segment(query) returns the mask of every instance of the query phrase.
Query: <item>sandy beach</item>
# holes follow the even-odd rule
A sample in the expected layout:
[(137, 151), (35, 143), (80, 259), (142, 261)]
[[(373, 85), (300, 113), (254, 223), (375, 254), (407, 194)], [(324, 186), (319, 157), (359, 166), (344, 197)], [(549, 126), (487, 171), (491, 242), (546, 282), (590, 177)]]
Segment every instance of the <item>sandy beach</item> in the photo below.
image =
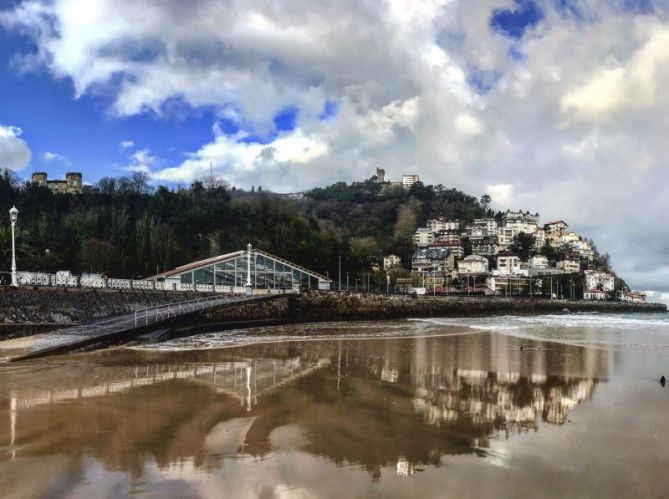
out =
[(596, 497), (664, 496), (669, 486), (669, 430), (666, 425), (669, 391), (658, 379), (669, 374), (669, 323), (664, 315), (584, 315), (451, 319), (282, 326), (241, 332), (212, 333), (139, 348), (124, 348), (0, 366), (0, 486), (5, 497), (122, 497), (130, 495), (170, 497)]

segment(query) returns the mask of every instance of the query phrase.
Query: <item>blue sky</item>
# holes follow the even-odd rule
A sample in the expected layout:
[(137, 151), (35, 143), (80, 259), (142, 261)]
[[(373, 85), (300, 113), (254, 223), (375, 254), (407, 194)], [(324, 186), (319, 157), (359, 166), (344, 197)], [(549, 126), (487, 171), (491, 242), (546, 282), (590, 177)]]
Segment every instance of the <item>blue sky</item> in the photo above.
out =
[[(24, 130), (22, 137), (30, 145), (33, 155), (30, 165), (21, 175), (26, 176), (33, 170), (44, 170), (51, 174), (61, 175), (66, 171), (73, 170), (82, 171), (90, 181), (106, 175), (116, 176), (126, 174), (123, 167), (129, 164), (129, 154), (133, 151), (119, 147), (122, 141), (132, 141), (137, 148), (148, 148), (166, 163), (178, 163), (183, 160), (183, 152), (195, 150), (211, 137), (214, 118), (211, 110), (193, 109), (181, 116), (159, 117), (149, 112), (122, 118), (111, 116), (107, 109), (110, 99), (106, 96), (84, 95), (76, 100), (72, 81), (64, 78), (53, 78), (44, 67), (33, 72), (19, 72), (12, 62), (14, 55), (30, 52), (34, 48), (28, 39), (17, 34), (0, 30), (0, 92), (4, 98), (0, 109), (0, 124), (11, 124)], [(43, 155), (48, 152), (65, 156), (65, 160), (45, 161)]]
[[(127, 116), (117, 116), (108, 109), (114, 101), (114, 85), (101, 85), (76, 98), (72, 78), (56, 76), (44, 65), (25, 70), (16, 59), (36, 51), (35, 41), (18, 30), (0, 29), (0, 91), (3, 101), (0, 111), (0, 124), (18, 127), (23, 131), (22, 137), (29, 145), (33, 155), (30, 164), (20, 174), (25, 178), (34, 170), (45, 170), (52, 176), (61, 176), (69, 170), (82, 171), (88, 181), (93, 182), (105, 175), (125, 175), (133, 153), (138, 150), (148, 150), (155, 161), (152, 168), (163, 168), (180, 164), (188, 153), (194, 152), (213, 138), (212, 128), (215, 123), (226, 134), (233, 135), (241, 131), (245, 132), (238, 142), (268, 144), (284, 132), (290, 132), (296, 128), (301, 110), (295, 104), (276, 109), (271, 127), (258, 134), (240, 115), (236, 119), (222, 118), (213, 106), (193, 106), (177, 98), (164, 104), (171, 109), (159, 115), (150, 110)], [(498, 9), (490, 13), (490, 29), (516, 39), (520, 38), (526, 28), (536, 25), (542, 17), (541, 11), (533, 2), (523, 0), (512, 10)], [(502, 76), (496, 72), (488, 73), (472, 66), (467, 79), (475, 90), (484, 94)], [(335, 119), (339, 105), (335, 98), (325, 98), (319, 118), (323, 123)], [(48, 152), (63, 157), (49, 160), (44, 158)], [(120, 143), (131, 141), (133, 146), (123, 148)], [(12, 4), (19, 5), (20, 1), (12, 0)]]

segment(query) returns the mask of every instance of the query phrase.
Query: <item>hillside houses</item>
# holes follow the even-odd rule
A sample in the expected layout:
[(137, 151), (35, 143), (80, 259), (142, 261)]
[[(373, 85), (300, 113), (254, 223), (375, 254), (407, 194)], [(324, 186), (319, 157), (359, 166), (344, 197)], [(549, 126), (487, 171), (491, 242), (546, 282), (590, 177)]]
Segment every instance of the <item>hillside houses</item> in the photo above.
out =
[[(508, 294), (514, 287), (517, 293), (560, 295), (574, 297), (578, 287), (579, 295), (587, 299), (609, 299), (613, 294), (615, 283), (614, 275), (597, 267), (602, 262), (592, 242), (573, 232), (565, 221), (557, 220), (541, 225), (539, 213), (509, 210), (494, 217), (477, 218), (469, 222), (441, 217), (429, 220), (414, 232), (413, 242), (416, 249), (411, 260), (411, 272), (416, 282), (432, 283), (434, 293), (447, 290), (494, 294)], [(641, 299), (636, 294), (627, 299)], [(476, 282), (475, 289), (471, 288), (471, 281)]]

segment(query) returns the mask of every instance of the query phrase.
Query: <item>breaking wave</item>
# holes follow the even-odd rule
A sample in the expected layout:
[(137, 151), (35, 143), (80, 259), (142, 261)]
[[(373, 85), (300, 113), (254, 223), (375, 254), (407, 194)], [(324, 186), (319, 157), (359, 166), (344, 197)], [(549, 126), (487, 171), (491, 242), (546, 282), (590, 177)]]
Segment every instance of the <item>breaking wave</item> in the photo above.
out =
[(528, 340), (559, 343), (584, 347), (619, 350), (654, 351), (660, 353), (669, 353), (669, 314), (615, 314), (581, 313), (576, 314), (551, 314), (536, 316), (502, 316), (467, 318), (414, 319), (413, 321), (438, 325), (465, 327), (479, 331), (487, 331)]

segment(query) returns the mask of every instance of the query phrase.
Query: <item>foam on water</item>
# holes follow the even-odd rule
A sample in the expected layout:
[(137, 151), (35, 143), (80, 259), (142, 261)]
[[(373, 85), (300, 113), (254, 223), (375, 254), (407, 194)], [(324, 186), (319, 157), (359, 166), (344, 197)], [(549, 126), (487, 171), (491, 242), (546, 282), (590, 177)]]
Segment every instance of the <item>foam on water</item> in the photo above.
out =
[(131, 347), (137, 349), (180, 351), (181, 350), (204, 350), (225, 348), (253, 344), (296, 341), (381, 339), (410, 337), (414, 338), (432, 336), (455, 336), (477, 334), (482, 332), (468, 328), (443, 327), (443, 325), (414, 323), (407, 321), (402, 322), (322, 323), (301, 324), (288, 326), (277, 326), (207, 333), (167, 341), (156, 344), (139, 345)]
[(488, 332), (519, 338), (523, 340), (566, 344), (574, 346), (600, 349), (634, 351), (669, 354), (669, 314), (586, 314), (555, 314), (535, 316), (506, 316), (416, 319), (397, 321), (315, 323), (217, 332), (166, 341), (158, 344), (141, 345), (132, 348), (178, 351), (217, 349), (251, 344), (294, 341), (309, 341), (335, 339), (376, 339), (473, 334)]
[(466, 327), (476, 330), (484, 330), (528, 340), (562, 343), (575, 346), (619, 350), (632, 350), (646, 352), (669, 353), (669, 314), (610, 314), (585, 313), (581, 314), (552, 314), (536, 316), (497, 316), (493, 317), (416, 319), (414, 321), (441, 325)]

